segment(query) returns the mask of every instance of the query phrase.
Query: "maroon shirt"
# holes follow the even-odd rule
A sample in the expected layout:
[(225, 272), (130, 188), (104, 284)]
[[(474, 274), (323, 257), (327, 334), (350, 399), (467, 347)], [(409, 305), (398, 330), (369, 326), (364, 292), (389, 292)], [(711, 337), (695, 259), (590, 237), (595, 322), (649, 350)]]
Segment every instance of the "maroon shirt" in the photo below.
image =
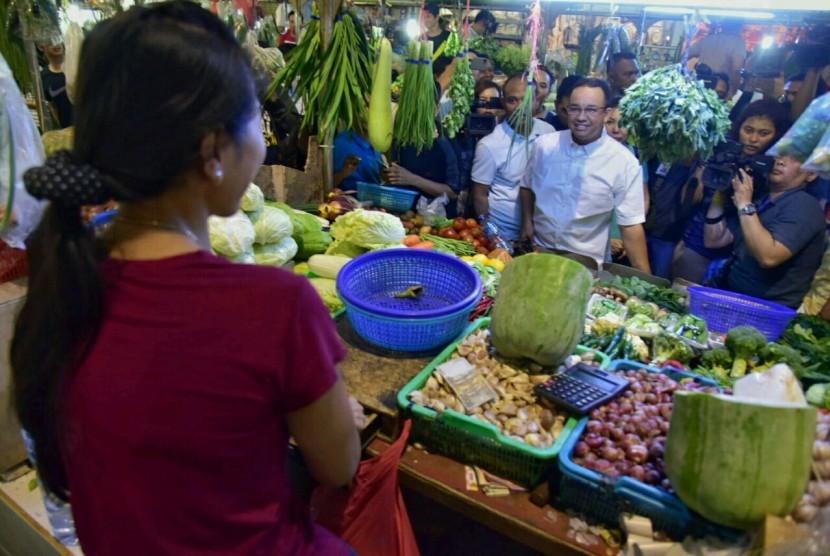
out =
[(66, 463), (73, 512), (82, 549), (88, 555), (225, 555), (234, 554), (293, 555), (348, 554), (348, 547), (329, 532), (311, 523), (307, 509), (291, 492), (286, 469), (288, 437), (285, 414), (311, 404), (331, 388), (337, 379), (335, 364), (346, 356), (329, 314), (306, 279), (277, 269), (233, 264), (202, 251), (156, 261), (104, 261), (101, 269), (107, 283), (106, 308), (102, 327), (90, 354), (66, 388), (68, 417)]

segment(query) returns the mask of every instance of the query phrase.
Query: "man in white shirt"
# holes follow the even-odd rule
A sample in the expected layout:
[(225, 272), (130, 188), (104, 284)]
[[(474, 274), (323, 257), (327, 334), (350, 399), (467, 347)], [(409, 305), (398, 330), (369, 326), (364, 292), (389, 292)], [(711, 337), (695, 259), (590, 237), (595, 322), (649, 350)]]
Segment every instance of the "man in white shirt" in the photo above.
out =
[(532, 241), (544, 249), (574, 253), (592, 258), (600, 265), (605, 257), (609, 236), (612, 211), (616, 214), (625, 250), (633, 267), (648, 273), (650, 269), (642, 224), (645, 220), (642, 169), (636, 157), (625, 147), (606, 134), (604, 124), (610, 92), (608, 84), (601, 79), (585, 78), (575, 85), (568, 108), (569, 130), (543, 136), (536, 141), (521, 187), (522, 227), (520, 240)]
[[(518, 241), (521, 230), (521, 207), (518, 201), (520, 181), (525, 172), (531, 147), (539, 136), (556, 131), (552, 126), (538, 119), (533, 119), (533, 127), (529, 139), (516, 132), (510, 125), (510, 118), (520, 106), (527, 88), (527, 81), (523, 74), (517, 74), (508, 79), (504, 86), (503, 104), (506, 118), (495, 128), (493, 132), (480, 140), (477, 146), (471, 174), (473, 200), (476, 216), (488, 216), (497, 226), (500, 234), (507, 241)], [(537, 111), (542, 97), (536, 94), (533, 109)]]

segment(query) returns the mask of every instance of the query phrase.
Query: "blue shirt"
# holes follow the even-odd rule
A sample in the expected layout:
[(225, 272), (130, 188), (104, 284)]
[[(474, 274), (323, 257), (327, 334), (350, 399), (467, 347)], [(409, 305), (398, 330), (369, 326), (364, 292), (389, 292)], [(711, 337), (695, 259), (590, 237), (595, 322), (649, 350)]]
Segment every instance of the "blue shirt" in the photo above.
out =
[(380, 184), (381, 180), (380, 172), (382, 164), (382, 155), (371, 146), (364, 138), (350, 130), (346, 130), (337, 135), (333, 142), (333, 168), (335, 173), (341, 171), (347, 157), (353, 155), (361, 156), (361, 161), (355, 171), (341, 182), (341, 189), (355, 189), (357, 182)]

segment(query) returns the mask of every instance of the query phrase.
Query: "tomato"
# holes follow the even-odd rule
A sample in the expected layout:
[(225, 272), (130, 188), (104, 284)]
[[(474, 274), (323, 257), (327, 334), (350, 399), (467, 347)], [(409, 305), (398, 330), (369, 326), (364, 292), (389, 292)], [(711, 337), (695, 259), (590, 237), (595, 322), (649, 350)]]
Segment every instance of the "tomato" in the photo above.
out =
[(446, 233), (449, 231), (454, 231), (452, 227), (443, 227), (445, 228), (440, 228), (438, 231), (438, 235), (441, 237), (446, 237)]
[(477, 253), (480, 253), (486, 255), (489, 253), (489, 250), (486, 248), (482, 246), (479, 246), (475, 248)]
[(452, 228), (448, 228), (445, 235), (441, 237), (444, 237), (450, 239), (458, 240), (459, 238), (459, 234)]
[(459, 232), (466, 229), (466, 225), (465, 220), (463, 217), (458, 217), (456, 218), (455, 218), (452, 225), (455, 230)]
[(473, 238), (472, 233), (471, 235), (470, 231), (465, 229), (458, 234), (461, 240), (471, 242)]
[(466, 220), (466, 227), (470, 229), (478, 228), (479, 224), (478, 223), (475, 219), (471, 218), (470, 218)]
[(470, 228), (470, 232), (473, 238), (477, 238), (481, 237), (484, 233), (482, 229), (479, 227), (473, 227), (475, 228)]
[(478, 247), (481, 246), (481, 242), (475, 239), (472, 242), (472, 243), (474, 247)]

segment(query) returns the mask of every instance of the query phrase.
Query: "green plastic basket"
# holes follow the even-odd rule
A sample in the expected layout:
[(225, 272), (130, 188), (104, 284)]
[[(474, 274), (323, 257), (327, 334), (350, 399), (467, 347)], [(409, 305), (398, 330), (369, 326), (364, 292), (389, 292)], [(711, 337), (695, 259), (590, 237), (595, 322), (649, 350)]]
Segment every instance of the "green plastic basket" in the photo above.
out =
[[(526, 487), (531, 488), (545, 480), (554, 467), (556, 458), (578, 421), (572, 417), (568, 419), (562, 432), (552, 446), (546, 449), (537, 448), (505, 436), (493, 425), (451, 410), (440, 412), (415, 404), (408, 399), (410, 393), (423, 387), (438, 365), (449, 359), (460, 342), (475, 331), (489, 326), (491, 318), (485, 317), (472, 322), (458, 339), (448, 346), (398, 393), (398, 406), (412, 418), (411, 442), (419, 442), (432, 451), (465, 463), (479, 466), (496, 475)], [(600, 362), (600, 367), (605, 368), (609, 362), (608, 358), (600, 353), (595, 356)], [(575, 353), (580, 354), (591, 350), (578, 345)]]

